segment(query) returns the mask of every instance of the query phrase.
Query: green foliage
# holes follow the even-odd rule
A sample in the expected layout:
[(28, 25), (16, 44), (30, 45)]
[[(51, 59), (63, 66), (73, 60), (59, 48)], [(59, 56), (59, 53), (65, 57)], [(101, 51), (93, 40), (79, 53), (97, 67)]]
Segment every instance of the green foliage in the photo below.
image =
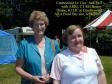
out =
[(103, 31), (99, 30), (98, 32), (98, 36), (101, 40), (108, 41), (112, 41), (112, 30), (101, 30)]
[(104, 9), (103, 10), (105, 11), (109, 9), (110, 10), (112, 10), (112, 2), (109, 2), (104, 4)]
[(20, 84), (20, 77), (16, 74), (15, 69), (15, 65), (13, 64), (7, 64), (5, 65), (0, 65), (0, 84)]
[(6, 16), (12, 16), (13, 10), (10, 6), (4, 3), (0, 3), (0, 14)]
[(100, 55), (111, 55), (112, 54), (111, 49), (112, 51), (112, 30), (96, 30), (94, 31), (89, 31), (86, 33), (86, 37), (85, 37), (87, 42), (86, 43), (87, 46), (90, 46), (94, 48), (98, 51)]
[(112, 84), (112, 66), (111, 68), (112, 64), (112, 56), (110, 57), (105, 56), (101, 56), (102, 63), (104, 67), (104, 70), (106, 74), (107, 81), (108, 83), (106, 84)]

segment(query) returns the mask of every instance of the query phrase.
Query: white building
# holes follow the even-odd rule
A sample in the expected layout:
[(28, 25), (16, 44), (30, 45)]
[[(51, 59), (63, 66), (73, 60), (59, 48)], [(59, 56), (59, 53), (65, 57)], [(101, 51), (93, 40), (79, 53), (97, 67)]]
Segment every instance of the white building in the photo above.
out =
[(18, 42), (23, 39), (29, 36), (32, 36), (34, 33), (31, 27), (15, 27), (14, 29), (10, 29), (6, 30), (5, 31), (14, 35), (15, 35), (16, 39), (17, 43)]

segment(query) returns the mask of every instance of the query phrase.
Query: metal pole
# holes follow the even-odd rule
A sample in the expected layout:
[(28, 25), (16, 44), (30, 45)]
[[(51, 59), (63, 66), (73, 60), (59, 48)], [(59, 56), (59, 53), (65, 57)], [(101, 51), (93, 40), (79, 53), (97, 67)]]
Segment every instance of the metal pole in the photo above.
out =
[(90, 48), (91, 46), (91, 29), (90, 31)]

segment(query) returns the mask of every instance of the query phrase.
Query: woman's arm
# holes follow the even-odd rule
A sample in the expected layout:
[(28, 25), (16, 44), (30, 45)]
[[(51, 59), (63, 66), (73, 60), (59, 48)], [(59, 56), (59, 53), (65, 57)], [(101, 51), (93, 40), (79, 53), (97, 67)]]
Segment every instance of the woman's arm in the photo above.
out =
[(38, 84), (39, 83), (46, 82), (41, 80), (37, 77), (39, 76), (34, 76), (29, 73), (25, 71), (24, 70), (22, 67), (24, 65), (24, 61), (22, 60), (17, 60), (16, 63), (16, 71), (19, 75), (25, 79), (33, 81)]
[(106, 77), (104, 71), (100, 71), (100, 73), (98, 75), (98, 84), (107, 84)]
[(22, 67), (24, 63), (24, 61), (22, 60), (17, 60), (16, 63), (16, 72), (21, 76), (26, 79), (31, 80), (32, 80), (33, 76), (22, 69)]
[(96, 62), (99, 70), (98, 79), (98, 84), (107, 84), (106, 78), (105, 74), (103, 70), (104, 69), (102, 64), (100, 58), (97, 53), (95, 49), (94, 51), (95, 56), (96, 54)]
[(60, 81), (58, 80), (53, 79), (53, 84), (60, 84)]

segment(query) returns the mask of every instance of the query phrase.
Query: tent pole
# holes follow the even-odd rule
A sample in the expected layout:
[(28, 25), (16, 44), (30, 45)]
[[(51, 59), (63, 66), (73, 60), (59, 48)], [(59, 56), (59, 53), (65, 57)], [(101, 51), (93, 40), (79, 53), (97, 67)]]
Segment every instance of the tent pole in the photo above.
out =
[(91, 46), (91, 29), (90, 31), (90, 48)]

